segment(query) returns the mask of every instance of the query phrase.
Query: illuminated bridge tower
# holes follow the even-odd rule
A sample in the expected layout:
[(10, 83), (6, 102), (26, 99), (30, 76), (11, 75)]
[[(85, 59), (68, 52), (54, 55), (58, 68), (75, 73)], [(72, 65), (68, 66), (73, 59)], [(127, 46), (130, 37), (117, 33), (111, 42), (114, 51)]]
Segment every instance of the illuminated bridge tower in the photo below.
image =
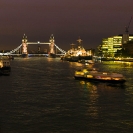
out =
[(56, 55), (54, 49), (54, 42), (55, 42), (53, 34), (50, 36), (49, 42), (50, 42), (49, 46), (50, 50), (49, 55), (51, 57), (55, 57)]
[(22, 57), (27, 57), (28, 53), (27, 48), (28, 44), (27, 43), (28, 39), (27, 41), (27, 35), (26, 37), (24, 33), (22, 40)]

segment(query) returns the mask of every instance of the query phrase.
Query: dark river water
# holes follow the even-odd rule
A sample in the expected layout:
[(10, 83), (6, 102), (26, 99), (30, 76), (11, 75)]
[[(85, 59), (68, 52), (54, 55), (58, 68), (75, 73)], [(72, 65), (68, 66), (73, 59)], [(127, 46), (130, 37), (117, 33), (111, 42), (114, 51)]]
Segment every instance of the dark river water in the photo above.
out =
[(11, 63), (12, 70), (10, 76), (0, 76), (0, 133), (129, 133), (133, 132), (133, 63), (110, 62), (106, 62), (96, 63), (93, 66), (91, 65), (85, 67), (94, 67), (100, 70), (104, 71), (117, 72), (122, 73), (126, 77), (127, 81), (123, 85), (117, 84), (113, 84), (93, 82), (88, 82), (76, 80), (73, 78), (75, 70), (86, 66), (75, 62), (62, 62), (59, 58), (35, 57), (25, 59), (23, 58), (15, 58)]

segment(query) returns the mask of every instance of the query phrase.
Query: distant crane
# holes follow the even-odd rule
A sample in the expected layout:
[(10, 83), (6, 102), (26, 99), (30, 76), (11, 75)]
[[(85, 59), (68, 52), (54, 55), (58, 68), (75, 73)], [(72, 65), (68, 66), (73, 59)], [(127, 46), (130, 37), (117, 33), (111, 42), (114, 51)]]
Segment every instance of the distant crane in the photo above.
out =
[(125, 31), (127, 35), (129, 32), (129, 27), (132, 20), (132, 15), (129, 22), (130, 23), (126, 26), (126, 30)]

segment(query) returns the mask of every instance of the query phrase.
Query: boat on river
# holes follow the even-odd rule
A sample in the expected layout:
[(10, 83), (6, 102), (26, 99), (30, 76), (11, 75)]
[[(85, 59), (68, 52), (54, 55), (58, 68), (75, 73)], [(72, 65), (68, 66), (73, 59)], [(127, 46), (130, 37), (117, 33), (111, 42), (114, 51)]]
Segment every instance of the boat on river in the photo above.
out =
[(91, 69), (90, 70), (88, 69), (76, 70), (74, 75), (75, 79), (85, 80), (92, 81), (109, 82), (114, 83), (123, 83), (127, 80), (125, 78), (122, 74), (118, 73), (114, 73), (102, 72), (97, 71), (95, 68)]
[(77, 62), (81, 60), (92, 60), (92, 50), (90, 49), (91, 50), (87, 50), (82, 46), (81, 41), (82, 41), (80, 38), (77, 40), (79, 43), (77, 47), (74, 46), (77, 44), (71, 44), (72, 48), (71, 46), (71, 50), (70, 48), (64, 55), (64, 56), (61, 57), (61, 60), (66, 61), (73, 62)]
[(10, 59), (7, 57), (4, 57), (0, 58), (0, 75), (10, 75), (11, 69), (10, 63)]

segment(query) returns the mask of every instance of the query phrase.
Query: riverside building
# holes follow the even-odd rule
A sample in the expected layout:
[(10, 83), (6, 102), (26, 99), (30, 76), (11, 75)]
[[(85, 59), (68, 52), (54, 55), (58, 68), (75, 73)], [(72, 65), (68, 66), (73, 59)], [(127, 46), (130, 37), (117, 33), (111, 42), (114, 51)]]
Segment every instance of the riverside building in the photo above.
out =
[(121, 56), (122, 54), (122, 50), (124, 45), (126, 45), (126, 43), (132, 40), (133, 40), (133, 35), (125, 34), (121, 34), (119, 35), (110, 37), (102, 39), (102, 43), (98, 48), (98, 52), (100, 56), (105, 57), (110, 57)]

